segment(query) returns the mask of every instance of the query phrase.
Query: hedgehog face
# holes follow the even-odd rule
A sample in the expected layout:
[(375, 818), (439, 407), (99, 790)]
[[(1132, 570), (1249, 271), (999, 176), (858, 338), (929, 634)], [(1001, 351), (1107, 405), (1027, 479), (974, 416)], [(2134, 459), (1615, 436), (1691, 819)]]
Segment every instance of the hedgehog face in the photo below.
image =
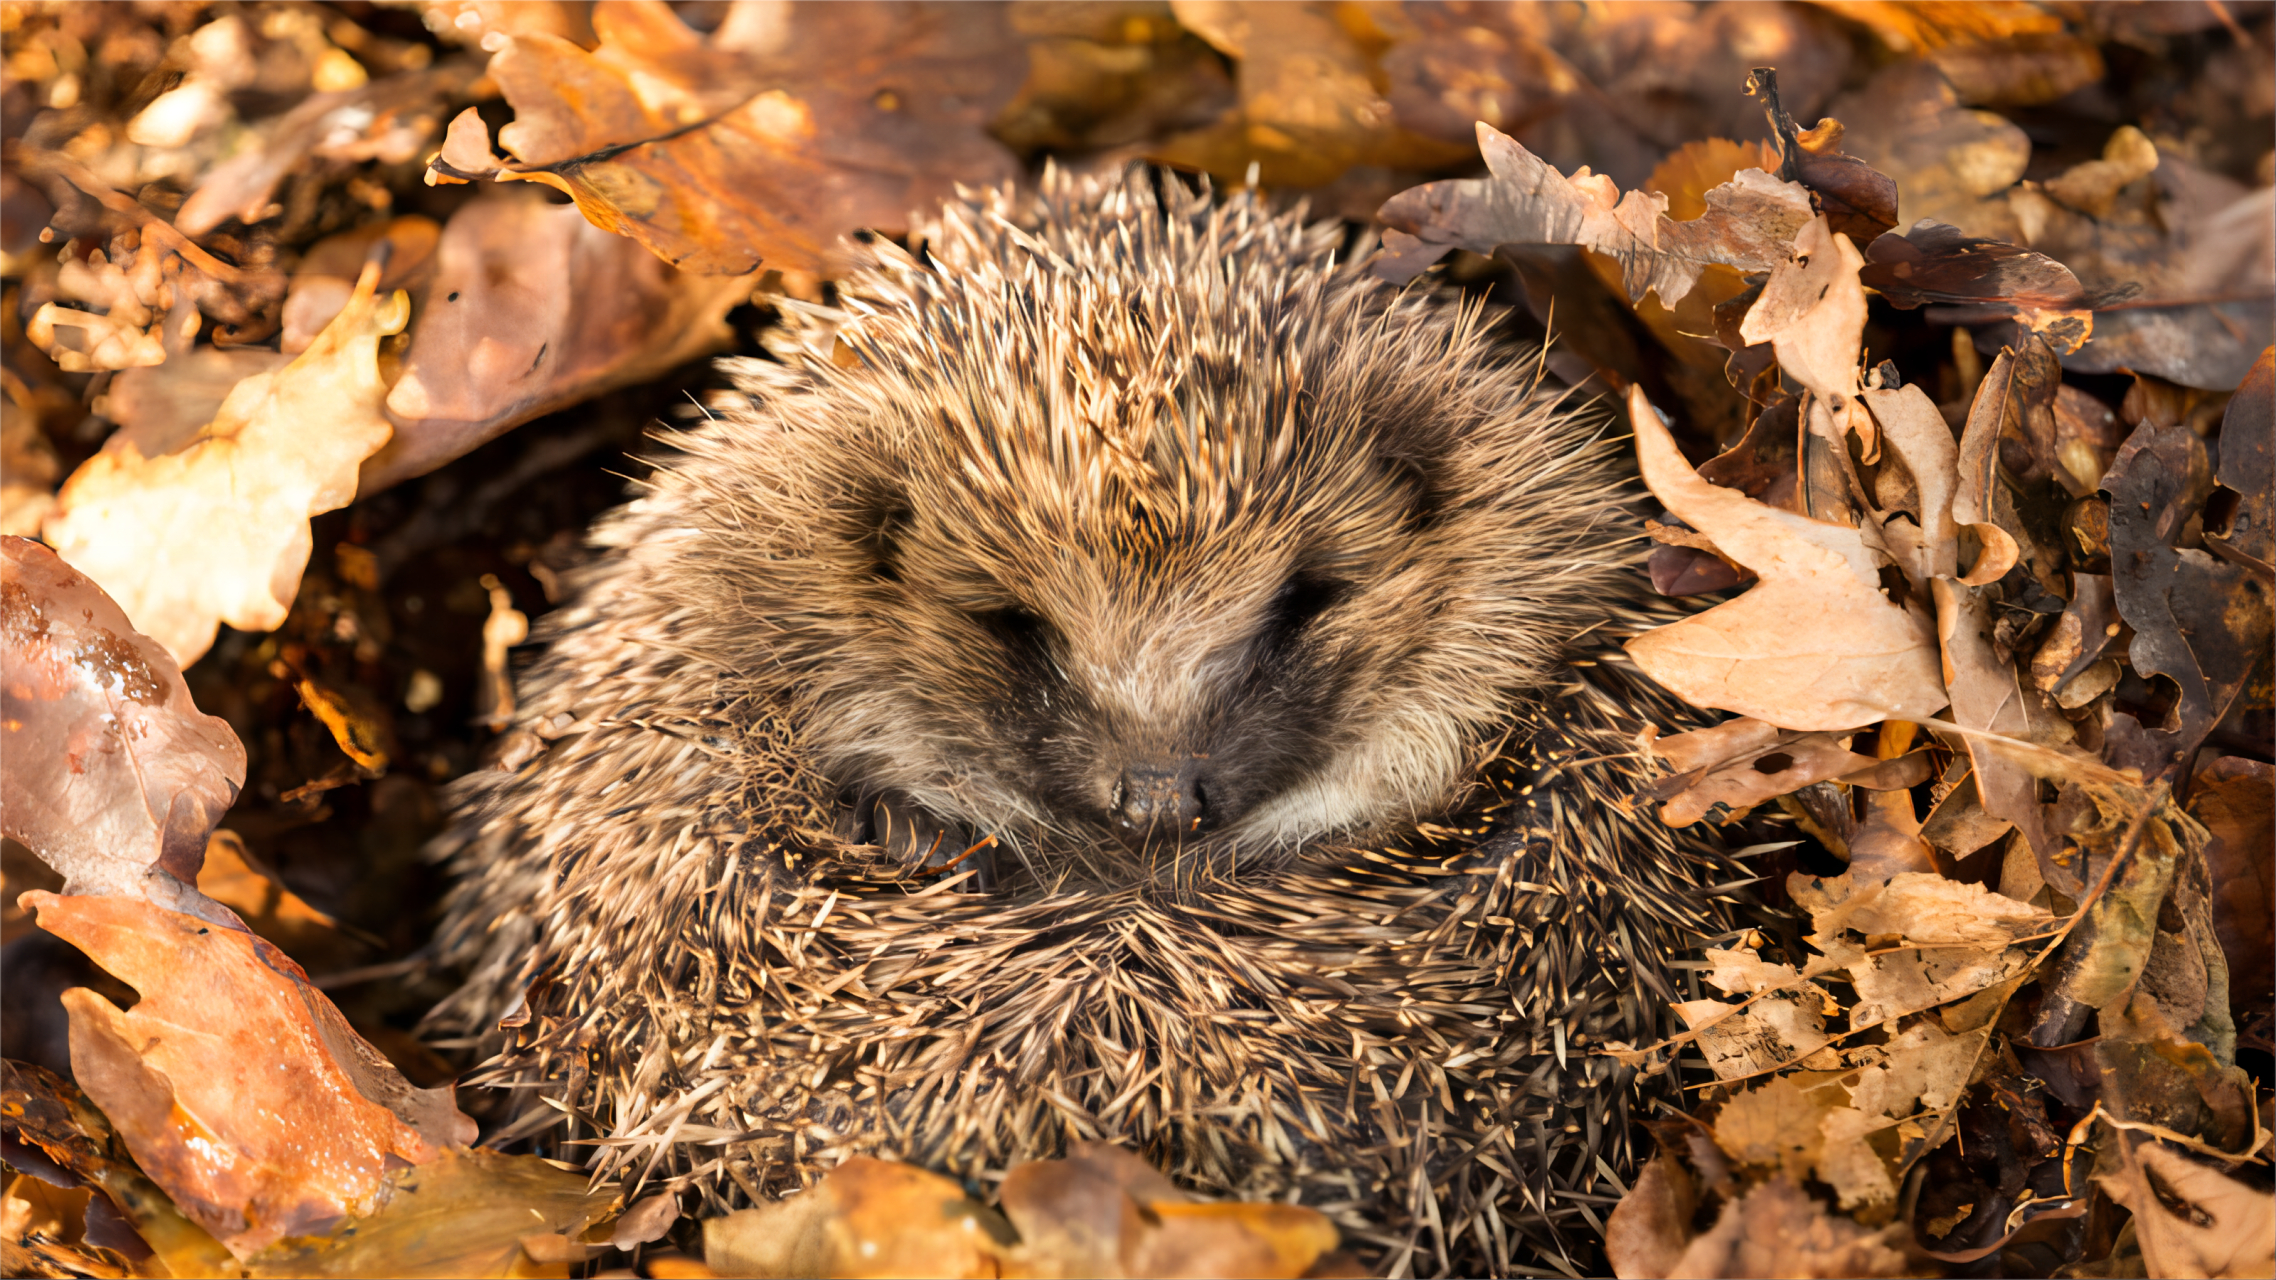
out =
[(1002, 227), (955, 225), (927, 264), (883, 262), (848, 290), (859, 301), (830, 338), (832, 357), (744, 370), (755, 408), (691, 447), (715, 517), (705, 558), (731, 588), (710, 612), (741, 637), (739, 672), (788, 696), (800, 741), (858, 811), (847, 835), (883, 841), (890, 826), (945, 849), (992, 834), (1043, 880), (1268, 868), (1317, 838), (1375, 833), (1433, 815), (1607, 591), (1618, 562), (1608, 531), (1620, 496), (1593, 424), (1542, 394), (1461, 308), (1332, 269), (1327, 234), (1287, 219), (1239, 223), (1247, 245), (1228, 243), (1233, 220), (1117, 219), (1110, 203), (1097, 227), (1058, 227), (1049, 243), (1007, 244)]

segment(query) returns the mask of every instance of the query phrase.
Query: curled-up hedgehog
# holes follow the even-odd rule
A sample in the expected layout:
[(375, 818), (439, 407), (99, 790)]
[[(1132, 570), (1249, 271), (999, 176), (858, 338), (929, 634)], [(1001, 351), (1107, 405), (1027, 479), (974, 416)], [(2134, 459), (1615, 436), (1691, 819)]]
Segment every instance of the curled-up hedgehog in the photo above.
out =
[(599, 1140), (599, 1166), (699, 1190), (714, 1211), (798, 1187), (853, 1153), (897, 1158), (981, 1182), (1078, 1138), (1122, 1141), (1200, 1194), (1297, 1201), (1335, 1217), (1352, 1249), (1383, 1268), (1463, 1273), (1580, 1265), (1631, 1168), (1643, 1081), (1601, 1046), (1655, 1038), (1684, 985), (1669, 962), (1726, 923), (1711, 887), (1732, 864), (1652, 820), (1638, 731), (1684, 715), (1621, 658), (1618, 640), (1650, 622), (1631, 489), (1605, 417), (1542, 387), (1536, 359), (1495, 338), (1481, 308), (1338, 261), (1346, 230), (1141, 171), (973, 197), (947, 209), (913, 253), (873, 240), (832, 308), (793, 308), (780, 361), (729, 361), (739, 403), (685, 432), (634, 501), (599, 524), (572, 600), (544, 621), (520, 716), (545, 754), (459, 783), (442, 954), (470, 975), (436, 1020), (499, 1051), (485, 1079), (515, 1089), (504, 1136)]

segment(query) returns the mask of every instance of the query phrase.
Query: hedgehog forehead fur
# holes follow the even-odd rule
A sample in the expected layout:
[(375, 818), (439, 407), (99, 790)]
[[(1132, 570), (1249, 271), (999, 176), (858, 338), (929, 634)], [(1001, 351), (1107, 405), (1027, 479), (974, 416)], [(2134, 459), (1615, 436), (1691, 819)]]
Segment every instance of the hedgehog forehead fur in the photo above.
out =
[(1132, 771), (1185, 772), (1207, 801), (1179, 838), (1230, 857), (1275, 855), (1319, 836), (1365, 834), (1436, 811), (1610, 587), (1619, 489), (1599, 421), (1538, 390), (1531, 367), (1488, 337), (1480, 314), (1336, 268), (1337, 228), (1270, 214), (1245, 193), (1223, 202), (1134, 179), (1106, 190), (1048, 181), (1033, 210), (997, 201), (949, 210), (917, 258), (881, 244), (843, 288), (841, 313), (785, 365), (743, 364), (746, 429), (702, 437), (690, 476), (706, 494), (707, 653), (769, 680), (790, 677), (808, 750), (823, 773), (849, 789), (887, 792), (1031, 855), (1056, 845), (1095, 849)]

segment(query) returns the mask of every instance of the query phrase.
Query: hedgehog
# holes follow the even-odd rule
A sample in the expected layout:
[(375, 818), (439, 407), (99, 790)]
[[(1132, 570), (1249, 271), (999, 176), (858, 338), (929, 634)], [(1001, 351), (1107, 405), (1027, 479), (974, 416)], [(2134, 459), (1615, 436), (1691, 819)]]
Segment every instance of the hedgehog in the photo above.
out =
[(592, 1155), (595, 1172), (697, 1193), (708, 1213), (784, 1195), (857, 1153), (909, 1161), (981, 1184), (1081, 1139), (1123, 1142), (1198, 1194), (1304, 1203), (1333, 1217), (1360, 1260), (1395, 1274), (1582, 1270), (1631, 1170), (1654, 1081), (1604, 1048), (1660, 1035), (1668, 1003), (1697, 994), (1679, 957), (1730, 926), (1731, 856), (1652, 820), (1645, 728), (1694, 718), (1624, 660), (1619, 640), (1666, 619), (1641, 579), (1634, 488), (1606, 415), (1553, 386), (1486, 308), (1442, 286), (1382, 283), (1348, 226), (1142, 168), (959, 196), (905, 246), (861, 234), (831, 306), (787, 302), (768, 358), (723, 361), (734, 390), (681, 432), (627, 505), (598, 522), (565, 603), (542, 621), (506, 763), (455, 783), (453, 824), (436, 846), (455, 874), (435, 952), (465, 976), (430, 1026), (491, 1057), (476, 1080), (508, 1090), (493, 1138)]

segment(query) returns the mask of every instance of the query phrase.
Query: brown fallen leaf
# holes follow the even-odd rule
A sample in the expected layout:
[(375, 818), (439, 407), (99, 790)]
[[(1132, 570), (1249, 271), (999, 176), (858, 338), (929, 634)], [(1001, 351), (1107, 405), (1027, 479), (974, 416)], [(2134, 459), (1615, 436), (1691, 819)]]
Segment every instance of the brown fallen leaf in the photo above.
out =
[(209, 831), (237, 796), (247, 768), (244, 749), (225, 721), (198, 712), (171, 656), (133, 626), (95, 583), (28, 538), (0, 537), (0, 648), (6, 659), (0, 745), (8, 764), (0, 805), (7, 836), (25, 844), (65, 877), (66, 893), (111, 894), (143, 899), (229, 927), (241, 927), (229, 911), (194, 889)]
[(4, 1191), (0, 1191), (0, 1270), (11, 1276), (127, 1277), (133, 1274), (130, 1261), (119, 1252), (92, 1244), (86, 1238), (87, 1214), (95, 1194), (86, 1188), (56, 1188), (24, 1173), (8, 1177)]
[(1265, 1203), (1196, 1203), (1137, 1155), (1109, 1142), (1077, 1142), (1064, 1159), (1025, 1163), (1008, 1172), (1001, 1191), (1002, 1210), (1019, 1235), (1004, 1274), (1034, 1277), (1129, 1276), (1194, 1277), (1224, 1276), (1291, 1277), (1303, 1275), (1338, 1245), (1335, 1225), (1311, 1209)]
[(704, 1222), (706, 1264), (716, 1272), (735, 1275), (865, 1277), (908, 1275), (1037, 1277), (1298, 1277), (1326, 1259), (1339, 1240), (1336, 1226), (1314, 1209), (1267, 1203), (1197, 1203), (1139, 1157), (1110, 1143), (1077, 1142), (1064, 1159), (1023, 1163), (1009, 1171), (1002, 1186), (1002, 1215), (966, 1197), (958, 1182), (910, 1165), (861, 1157), (850, 1158), (815, 1186), (790, 1198)]
[(43, 928), (71, 942), (143, 995), (130, 1013), (82, 987), (66, 992), (74, 1075), (116, 1126), (139, 1166), (195, 1221), (242, 1259), (288, 1235), (319, 1233), (341, 1218), (369, 1213), (383, 1193), (388, 1158), (418, 1163), (475, 1138), (475, 1125), (451, 1104), (449, 1090), (418, 1091), (360, 1037), (290, 958), (259, 937), (122, 897), (65, 897), (37, 892), (25, 896)]
[(2183, 425), (2162, 428), (2146, 423), (2135, 431), (2102, 481), (2110, 497), (2110, 546), (2116, 609), (2134, 631), (2128, 661), (2141, 676), (2166, 675), (2178, 688), (2178, 700), (2157, 733), (2164, 770), (2191, 759), (2208, 733), (2225, 718), (2254, 672), (2266, 662), (2271, 635), (2276, 633), (2276, 587), (2247, 568), (2187, 545), (2186, 523), (2199, 514), (2215, 487), (2204, 442)]
[(582, 1261), (596, 1250), (582, 1242), (589, 1229), (609, 1216), (617, 1198), (611, 1188), (593, 1189), (584, 1174), (563, 1169), (539, 1157), (478, 1150), (445, 1151), (418, 1167), (389, 1172), (378, 1210), (321, 1239), (281, 1241), (244, 1260), (250, 1277), (505, 1277), (549, 1274), (535, 1265)]
[(184, 1216), (167, 1195), (136, 1166), (110, 1123), (75, 1085), (42, 1068), (9, 1060), (0, 1066), (0, 1133), (53, 1162), (57, 1169), (103, 1194), (168, 1274), (178, 1277), (238, 1276), (235, 1259), (208, 1233)]
[(1724, 553), (1757, 572), (1763, 580), (1741, 597), (1629, 641), (1627, 650), (1648, 673), (1695, 705), (1722, 708), (1792, 730), (1856, 729), (1886, 718), (1922, 720), (1948, 704), (1928, 623), (1882, 595), (1878, 566), (1857, 530), (1781, 511), (1705, 481), (1687, 464), (1649, 403), (1632, 392), (1629, 405), (1641, 470), (1654, 495), (1676, 515), (1711, 537)]
[[(1659, 1229), (1648, 1247), (1637, 1238), (1643, 1230), (1629, 1227), (1636, 1218), (1614, 1211), (1624, 1241), (1622, 1254), (1639, 1270), (1619, 1272), (1623, 1277), (1784, 1276), (1789, 1277), (1891, 1277), (1915, 1274), (1897, 1245), (1903, 1224), (1873, 1230), (1831, 1214), (1783, 1176), (1761, 1184), (1725, 1203), (1709, 1230), (1692, 1236), (1686, 1228), (1676, 1249), (1675, 1213), (1663, 1203), (1674, 1198), (1656, 1178), (1650, 1190), (1657, 1205), (1647, 1210), (1641, 1202), (1637, 1214), (1649, 1213)], [(1641, 1183), (1622, 1204), (1645, 1190)]]
[(1917, 59), (1889, 64), (1862, 88), (1835, 101), (1830, 112), (1848, 124), (1843, 147), (1895, 181), (1900, 193), (1898, 226), (1913, 226), (1925, 218), (1953, 226), (1970, 236), (2030, 246), (2004, 196), (2023, 176), (2031, 155), (2031, 143), (2024, 131), (1993, 112), (1962, 107), (1950, 83), (1933, 63)]
[(1770, 270), (1790, 261), (1792, 239), (1811, 219), (1808, 193), (1754, 168), (1705, 193), (1706, 213), (1680, 223), (1667, 216), (1665, 196), (1642, 191), (1619, 192), (1609, 178), (1580, 172), (1566, 178), (1510, 138), (1481, 123), (1478, 140), (1492, 177), (1428, 183), (1392, 198), (1377, 215), (1389, 227), (1375, 272), (1394, 283), (1405, 283), (1455, 248), (1490, 254), (1504, 244), (1575, 244), (1617, 260), (1631, 301), (1654, 291), (1670, 308), (1681, 302), (1711, 263), (1751, 270)]
[[(1860, 387), (1859, 359), (1866, 306), (1858, 275), (1864, 261), (1847, 236), (1834, 232), (1821, 216), (1796, 229), (1787, 256), (1771, 268), (1771, 276), (1739, 327), (1740, 338), (1748, 344), (1771, 343), (1780, 366), (1825, 403), (1838, 430), (1850, 427), (1848, 407)], [(1878, 455), (1868, 425), (1859, 423), (1866, 438), (1866, 461)]]
[(2001, 241), (1965, 235), (1959, 228), (1923, 218), (1902, 233), (1889, 231), (1870, 242), (1861, 281), (1901, 309), (1933, 304), (1969, 306), (1971, 314), (2011, 314), (2062, 354), (2077, 350), (2092, 331), (2093, 316), (2084, 286), (2070, 269), (2051, 257)]
[(2154, 1142), (2120, 1133), (2115, 1171), (2095, 1174), (2095, 1182), (2132, 1213), (2143, 1261), (2152, 1276), (2250, 1277), (2268, 1274), (2276, 1257), (2276, 1207), (2264, 1191)]
[(424, 69), (407, 71), (355, 87), (311, 94), (276, 120), (255, 126), (236, 155), (207, 170), (175, 215), (175, 224), (188, 236), (202, 236), (232, 217), (249, 226), (283, 212), (271, 202), (277, 187), (291, 173), (314, 160), (346, 165), (371, 160), (397, 164), (418, 157), (441, 127), (449, 101), (462, 97), (482, 74), (479, 62), (456, 56)]
[(192, 440), (171, 452), (150, 456), (128, 441), (98, 454), (66, 481), (43, 534), (64, 558), (108, 589), (136, 623), (183, 661), (194, 661), (210, 646), (222, 620), (242, 629), (269, 630), (283, 622), (310, 552), (308, 517), (344, 505), (354, 496), (355, 466), (385, 443), (392, 429), (378, 411), (385, 392), (376, 356), (380, 339), (401, 329), (409, 311), (405, 294), (376, 295), (377, 270), (369, 267), (354, 299), (307, 351), (276, 373), (246, 378), (231, 391), (214, 420)]
[(2276, 214), (2276, 191), (2249, 187), (2165, 154), (2140, 130), (2128, 125), (2112, 132), (2101, 158), (2084, 162), (2042, 184), (2024, 182), (2005, 197), (2031, 247), (2063, 261), (2098, 298), (2093, 341), (2065, 355), (2065, 367), (2081, 372), (2154, 374), (2188, 386), (2225, 390), (2239, 385), (2261, 350), (2275, 340), (2276, 255), (2266, 229)]
[(1368, 33), (1332, 6), (1251, 0), (1172, 0), (1177, 21), (1236, 63), (1237, 102), (1210, 125), (1165, 139), (1150, 148), (1151, 158), (1176, 167), (1205, 170), (1228, 182), (1244, 181), (1253, 164), (1259, 181), (1274, 185), (1318, 186), (1332, 181), (1356, 164), (1393, 164), (1425, 170), (1460, 162), (1469, 152), (1467, 136), (1445, 139), (1403, 130), (1392, 103), (1379, 91), (1380, 73), (1364, 47)]
[(891, 1276), (996, 1277), (1015, 1235), (999, 1214), (968, 1198), (956, 1181), (911, 1165), (858, 1156), (846, 1160), (819, 1183), (792, 1197), (704, 1221), (705, 1264), (721, 1274), (757, 1276), (880, 1277)]
[(1064, 155), (1121, 148), (1208, 125), (1236, 104), (1236, 92), (1225, 59), (1199, 37), (1182, 29), (1164, 4), (1109, 4), (1064, 6), (1012, 5), (1008, 20), (1027, 45), (1028, 74), (1017, 95), (990, 124), (990, 133), (1024, 157), (1049, 152)]
[(488, 68), (517, 115), (498, 137), (519, 163), (471, 171), (444, 157), (431, 171), (443, 180), (538, 180), (570, 194), (594, 225), (632, 237), (688, 272), (739, 275), (766, 265), (814, 272), (844, 261), (837, 241), (857, 229), (902, 230), (911, 213), (949, 194), (953, 183), (989, 184), (1013, 177), (1015, 161), (983, 128), (1016, 92), (1027, 64), (1000, 6), (796, 4), (784, 11), (736, 10), (707, 38), (688, 28), (666, 5), (648, 0), (605, 0), (593, 10), (594, 50), (543, 33), (510, 34)]
[(305, 967), (314, 966), (320, 971), (346, 967), (353, 957), (369, 954), (366, 945), (349, 938), (335, 918), (314, 908), (253, 859), (242, 838), (227, 829), (215, 831), (207, 843), (203, 865), (196, 880), (200, 892), (230, 908), (256, 934), (276, 944)]
[(281, 315), (280, 350), (287, 355), (303, 352), (352, 298), (363, 266), (375, 251), (383, 253), (379, 290), (420, 289), (432, 268), (441, 228), (431, 217), (408, 215), (324, 238), (309, 249), (294, 272)]
[[(1677, 772), (1656, 786), (1655, 795), (1664, 799), (1660, 819), (1672, 827), (1684, 825), (1704, 818), (1714, 805), (1723, 804), (1734, 813), (1817, 782), (1863, 774), (1869, 783), (1881, 780), (1873, 774), (1881, 762), (1850, 750), (1845, 735), (1786, 731), (1758, 720), (1740, 717), (1713, 727), (1653, 741), (1651, 751), (1670, 760)], [(1893, 774), (1888, 780), (1893, 786), (1903, 780)], [(1926, 779), (1925, 757), (1919, 770)]]
[[(357, 493), (366, 496), (446, 463), (522, 422), (613, 388), (643, 380), (728, 345), (724, 313), (749, 295), (749, 281), (676, 271), (633, 243), (590, 224), (576, 209), (550, 204), (534, 191), (487, 192), (455, 213), (440, 235), (429, 277), (420, 291), (408, 352), (385, 404), (395, 437), (362, 464)], [(590, 298), (609, 298), (608, 306), (579, 305)]]
[(2188, 806), (2190, 814), (2205, 825), (2211, 838), (2206, 853), (2213, 894), (2212, 914), (2232, 978), (2231, 995), (2240, 1008), (2269, 1001), (2269, 993), (2252, 987), (2243, 978), (2276, 968), (2276, 926), (2266, 906), (2276, 895), (2276, 768), (2265, 762), (2226, 755), (2198, 770)]

